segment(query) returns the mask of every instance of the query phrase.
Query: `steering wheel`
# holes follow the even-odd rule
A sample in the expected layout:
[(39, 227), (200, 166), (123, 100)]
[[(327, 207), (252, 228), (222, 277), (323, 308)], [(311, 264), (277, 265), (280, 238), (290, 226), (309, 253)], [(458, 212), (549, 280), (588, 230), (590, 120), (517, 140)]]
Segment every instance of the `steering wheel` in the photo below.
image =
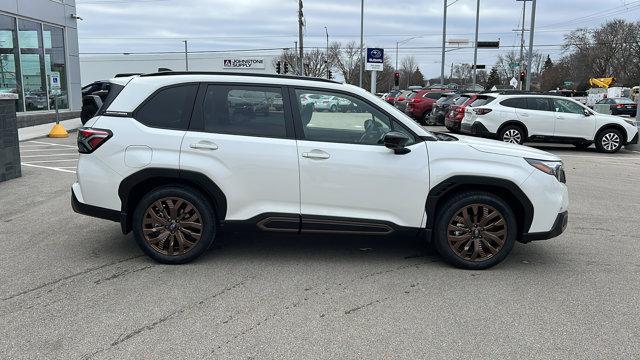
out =
[(380, 139), (382, 138), (383, 134), (382, 125), (372, 119), (369, 119), (364, 122), (365, 131), (358, 141), (358, 143), (363, 144), (371, 144), (369, 145), (377, 144)]

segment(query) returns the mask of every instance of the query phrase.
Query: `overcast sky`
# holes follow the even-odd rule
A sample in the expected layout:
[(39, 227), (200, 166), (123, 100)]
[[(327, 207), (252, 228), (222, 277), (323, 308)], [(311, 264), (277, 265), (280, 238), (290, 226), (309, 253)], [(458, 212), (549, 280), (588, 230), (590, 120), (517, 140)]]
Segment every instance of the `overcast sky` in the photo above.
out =
[[(254, 49), (270, 49), (292, 47), (297, 39), (297, 0), (77, 0), (77, 12), (83, 19), (79, 24), (80, 54), (169, 51), (183, 51), (183, 39), (189, 40), (191, 51)], [(437, 77), (440, 72), (443, 8), (443, 0), (416, 0), (408, 1), (378, 0), (365, 0), (364, 30), (365, 46), (385, 48), (385, 56), (395, 62), (395, 43), (414, 36), (420, 36), (400, 46), (399, 57), (414, 55), (426, 77)], [(536, 49), (555, 58), (559, 58), (564, 34), (578, 27), (595, 27), (609, 19), (620, 18), (636, 21), (640, 16), (640, 0), (537, 0), (535, 41)], [(306, 20), (305, 47), (325, 47), (325, 25), (328, 29), (330, 41), (360, 41), (360, 0), (304, 0), (304, 13)], [(512, 30), (521, 27), (523, 3), (515, 0), (481, 0), (479, 32), (479, 41), (500, 40), (501, 49), (480, 49), (478, 63), (492, 65), (498, 54), (520, 46), (519, 35)], [(447, 39), (474, 39), (476, 0), (448, 0)], [(447, 53), (445, 64), (447, 73), (452, 63), (473, 63), (473, 49), (462, 49)], [(246, 55), (277, 54), (282, 50), (260, 50)], [(527, 2), (526, 28), (529, 24), (531, 3)]]

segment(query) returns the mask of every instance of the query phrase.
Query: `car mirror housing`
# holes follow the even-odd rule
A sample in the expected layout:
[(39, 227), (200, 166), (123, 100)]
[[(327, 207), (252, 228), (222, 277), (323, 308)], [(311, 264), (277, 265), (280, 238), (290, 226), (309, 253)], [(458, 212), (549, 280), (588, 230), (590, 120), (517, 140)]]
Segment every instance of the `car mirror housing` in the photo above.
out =
[(585, 117), (586, 115), (587, 117), (592, 115), (590, 111), (586, 109), (585, 108), (583, 112)]
[(396, 155), (401, 155), (409, 153), (411, 150), (405, 147), (410, 140), (410, 139), (406, 134), (396, 131), (392, 131), (385, 134), (383, 140), (385, 147), (389, 148), (389, 149), (393, 150)]

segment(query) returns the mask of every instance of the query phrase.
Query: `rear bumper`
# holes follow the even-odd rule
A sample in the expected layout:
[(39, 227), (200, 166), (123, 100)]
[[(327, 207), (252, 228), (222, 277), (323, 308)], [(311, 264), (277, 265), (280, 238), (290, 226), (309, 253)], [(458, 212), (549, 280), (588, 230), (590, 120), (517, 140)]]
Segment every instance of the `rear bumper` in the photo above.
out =
[(558, 236), (564, 232), (567, 226), (568, 222), (568, 210), (558, 214), (551, 230), (546, 232), (527, 233), (523, 234), (522, 238), (522, 242), (528, 242), (533, 241), (550, 239)]
[(460, 130), (461, 126), (461, 120), (460, 120), (445, 118), (445, 127), (449, 129), (451, 129)]
[(471, 124), (465, 123), (461, 123), (460, 129), (462, 133), (473, 135), (486, 137), (490, 137), (494, 138), (495, 134), (490, 132), (481, 122), (475, 122)]
[(86, 204), (79, 201), (75, 193), (72, 188), (71, 206), (73, 210), (77, 213), (93, 217), (109, 220), (116, 222), (121, 222), (121, 212), (115, 210), (98, 207)]

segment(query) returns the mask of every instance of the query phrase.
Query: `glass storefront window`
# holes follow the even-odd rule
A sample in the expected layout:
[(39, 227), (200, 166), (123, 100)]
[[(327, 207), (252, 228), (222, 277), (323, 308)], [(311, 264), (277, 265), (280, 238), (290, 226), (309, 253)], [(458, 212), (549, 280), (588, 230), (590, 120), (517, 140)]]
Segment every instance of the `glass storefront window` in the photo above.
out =
[[(56, 98), (59, 109), (69, 109), (66, 76), (64, 41), (63, 29), (47, 25), (43, 25), (44, 51), (44, 56), (46, 76), (49, 86), (49, 99), (50, 109), (54, 109)], [(59, 79), (59, 87), (56, 87), (52, 79)]]
[(0, 92), (17, 94), (21, 97), (16, 101), (16, 107), (17, 111), (23, 111), (22, 104), (22, 98), (20, 88), (20, 81), (19, 70), (16, 62), (18, 53), (15, 45), (17, 42), (15, 27), (15, 18), (0, 14)]
[(44, 58), (42, 48), (42, 25), (38, 23), (22, 19), (18, 19), (18, 28), (20, 51), (20, 60), (25, 107), (26, 111), (45, 110), (49, 109), (48, 102), (47, 87), (45, 81), (44, 70)]

